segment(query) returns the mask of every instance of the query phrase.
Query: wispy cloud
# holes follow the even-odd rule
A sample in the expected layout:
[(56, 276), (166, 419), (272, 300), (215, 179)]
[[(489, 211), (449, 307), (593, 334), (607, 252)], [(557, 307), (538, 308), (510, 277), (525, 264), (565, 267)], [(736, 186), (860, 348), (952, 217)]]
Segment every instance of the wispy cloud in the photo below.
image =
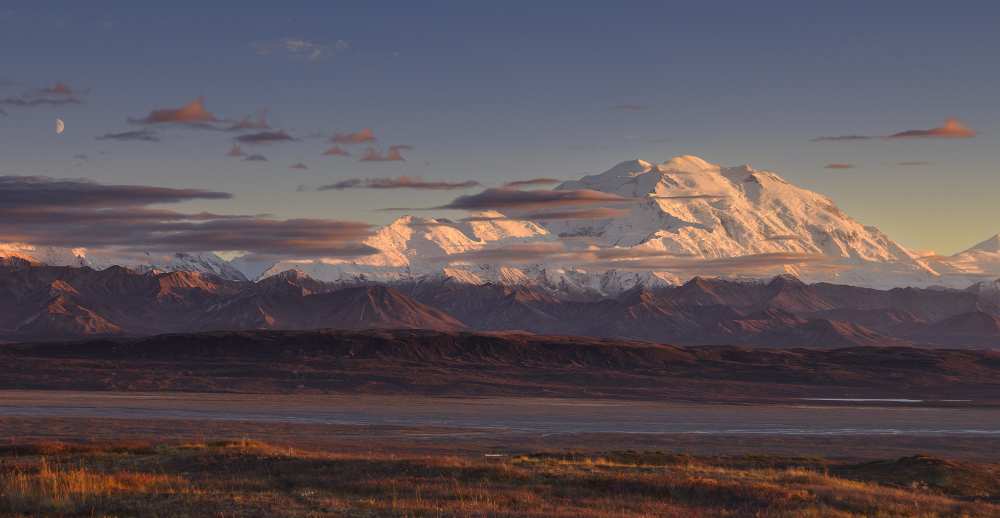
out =
[(359, 131), (347, 133), (337, 133), (331, 138), (331, 142), (339, 144), (358, 144), (372, 142), (376, 140), (372, 129), (366, 128)]
[(223, 192), (194, 189), (178, 189), (137, 185), (108, 185), (80, 179), (58, 179), (42, 176), (0, 176), (0, 208), (24, 208), (48, 206), (63, 207), (97, 207), (134, 206), (165, 203), (172, 203), (200, 199), (230, 199), (232, 195)]
[(156, 133), (148, 129), (140, 129), (142, 130), (137, 130), (114, 133), (108, 133), (95, 138), (98, 140), (131, 141), (156, 142), (160, 140)]
[(502, 185), (504, 188), (515, 189), (526, 187), (553, 185), (561, 183), (560, 180), (552, 178), (533, 178), (535, 179), (520, 180), (516, 180), (508, 182)]
[(597, 269), (610, 269), (630, 271), (660, 271), (693, 272), (724, 275), (757, 274), (779, 270), (791, 265), (825, 269), (837, 269), (843, 267), (828, 257), (818, 254), (775, 253), (750, 255), (728, 258), (708, 259), (682, 254), (674, 254), (662, 251), (624, 248), (594, 248), (572, 249), (566, 247), (566, 240), (557, 242), (513, 244), (498, 248), (490, 248), (439, 257), (438, 261), (453, 263), (551, 263), (571, 265)]
[(855, 165), (848, 163), (829, 163), (824, 166), (825, 169), (837, 170), (841, 170), (852, 169), (856, 167)]
[(581, 206), (603, 204), (632, 203), (636, 200), (632, 198), (626, 198), (613, 194), (590, 190), (558, 190), (524, 191), (505, 189), (488, 189), (480, 193), (472, 195), (460, 196), (448, 204), (435, 208), (439, 209), (482, 210), (522, 209), (527, 210), (551, 208), (556, 207)]
[(926, 161), (902, 161), (895, 164), (901, 166), (921, 166), (932, 165), (934, 162)]
[(529, 221), (564, 220), (577, 220), (606, 219), (617, 218), (625, 216), (630, 212), (628, 209), (622, 209), (602, 207), (597, 208), (561, 211), (530, 212), (516, 217), (500, 216), (473, 216), (463, 219), (463, 221), (502, 221), (506, 220)]
[(239, 120), (234, 122), (227, 128), (231, 131), (250, 130), (266, 130), (271, 128), (267, 120), (267, 110), (262, 110), (254, 115), (249, 115)]
[(188, 213), (152, 208), (151, 205), (196, 200), (216, 200), (232, 198), (229, 193), (196, 189), (178, 189), (138, 185), (106, 185), (87, 180), (40, 177), (0, 176), (0, 241), (24, 242), (42, 246), (81, 247), (133, 251), (245, 251), (256, 255), (279, 257), (356, 256), (374, 253), (373, 249), (359, 242), (372, 233), (369, 223), (319, 219), (279, 220), (257, 215), (223, 215), (206, 212)]
[(299, 59), (311, 62), (318, 62), (332, 57), (349, 49), (350, 45), (347, 41), (339, 40), (328, 43), (320, 42), (299, 37), (286, 37), (280, 39), (254, 42), (250, 44), (257, 54), (262, 56), (277, 55), (283, 55), (295, 59)]
[(315, 190), (320, 191), (354, 189), (408, 189), (431, 190), (452, 190), (476, 187), (481, 184), (476, 181), (449, 182), (445, 181), (426, 181), (419, 178), (401, 176), (394, 178), (351, 178), (331, 184), (320, 186)]
[(810, 140), (813, 142), (836, 141), (844, 142), (857, 141), (863, 141), (875, 139), (876, 137), (860, 135), (843, 135), (839, 136), (827, 136), (817, 137)]
[(298, 162), (289, 166), (289, 169), (296, 170), (307, 170), (308, 166), (302, 162)]
[(226, 154), (226, 156), (231, 157), (241, 157), (246, 156), (240, 145), (234, 143)]
[(293, 141), (297, 140), (283, 130), (276, 131), (264, 131), (237, 136), (235, 140), (241, 143), (253, 145), (269, 144), (273, 143)]
[(244, 161), (261, 162), (267, 162), (268, 160), (264, 155), (260, 154), (251, 154), (244, 159)]
[(896, 139), (901, 138), (970, 138), (975, 137), (977, 133), (963, 124), (958, 119), (950, 118), (945, 121), (944, 126), (927, 129), (923, 129), (907, 130), (890, 135), (888, 138)]
[(358, 161), (366, 162), (406, 161), (405, 160), (400, 151), (413, 149), (413, 147), (408, 145), (394, 145), (389, 147), (387, 151), (384, 154), (379, 150), (373, 147), (368, 147), (362, 156)]
[(942, 126), (928, 129), (914, 129), (901, 131), (884, 136), (873, 136), (853, 134), (838, 136), (822, 136), (810, 140), (814, 142), (835, 141), (847, 142), (852, 141), (861, 141), (879, 139), (899, 139), (922, 138), (972, 138), (977, 135), (976, 131), (966, 126), (957, 119), (953, 118), (948, 118)]
[(67, 84), (62, 82), (58, 82), (53, 85), (48, 87), (38, 88), (15, 97), (8, 97), (0, 99), (0, 105), (6, 106), (17, 107), (56, 106), (78, 104), (82, 104), (81, 92), (75, 90)]
[(721, 194), (699, 193), (694, 193), (690, 194), (659, 195), (652, 195), (651, 198), (670, 200), (689, 200), (704, 199), (708, 200), (717, 199), (725, 199), (730, 197), (729, 195)]
[(333, 145), (325, 151), (323, 153), (324, 156), (348, 156), (351, 154), (346, 150), (338, 145)]

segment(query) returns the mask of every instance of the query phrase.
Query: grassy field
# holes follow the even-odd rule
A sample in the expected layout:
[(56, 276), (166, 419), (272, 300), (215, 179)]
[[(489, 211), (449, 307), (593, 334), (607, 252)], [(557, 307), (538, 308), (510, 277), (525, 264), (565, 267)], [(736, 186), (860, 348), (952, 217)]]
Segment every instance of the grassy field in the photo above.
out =
[(956, 462), (918, 456), (892, 460), (850, 464), (814, 458), (753, 457), (700, 457), (652, 452), (566, 453), (492, 457), (298, 450), (249, 440), (181, 444), (113, 443), (101, 444), (36, 443), (0, 446), (0, 516), (66, 515), (71, 516), (483, 516), (588, 517), (657, 516), (921, 516), (1000, 516), (1000, 485), (997, 465)]

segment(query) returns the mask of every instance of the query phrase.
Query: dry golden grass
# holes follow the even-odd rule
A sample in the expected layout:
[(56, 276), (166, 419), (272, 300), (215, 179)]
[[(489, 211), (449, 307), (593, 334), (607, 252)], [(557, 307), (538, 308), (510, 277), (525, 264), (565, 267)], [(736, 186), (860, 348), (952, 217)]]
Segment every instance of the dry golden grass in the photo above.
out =
[(973, 500), (922, 486), (882, 485), (876, 482), (845, 479), (827, 473), (837, 466), (820, 459), (718, 459), (658, 454), (544, 455), (496, 458), (305, 451), (248, 440), (186, 444), (81, 446), (50, 444), (0, 448), (0, 516), (24, 516), (44, 514), (94, 516), (272, 516), (514, 517), (585, 518), (687, 516), (834, 517), (870, 517), (1000, 516), (1000, 507), (989, 502), (997, 493)]
[(93, 471), (82, 466), (73, 468), (52, 466), (46, 457), (41, 457), (36, 466), (29, 469), (15, 468), (4, 474), (0, 480), (0, 492), (4, 507), (14, 512), (34, 513), (49, 512), (55, 513), (76, 512), (87, 506), (95, 506), (118, 495), (131, 493), (142, 494), (173, 492), (185, 486), (184, 482), (177, 477), (161, 474), (123, 471), (108, 474)]

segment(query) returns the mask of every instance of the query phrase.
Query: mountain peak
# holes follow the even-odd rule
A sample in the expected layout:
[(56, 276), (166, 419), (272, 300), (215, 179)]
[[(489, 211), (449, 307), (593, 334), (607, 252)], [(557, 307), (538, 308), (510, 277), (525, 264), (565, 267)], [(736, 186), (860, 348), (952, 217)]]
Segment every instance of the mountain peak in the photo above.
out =
[(641, 159), (633, 159), (618, 163), (610, 169), (596, 176), (607, 178), (611, 178), (634, 177), (645, 173), (654, 168), (653, 164)]
[(996, 253), (1000, 252), (1000, 234), (997, 234), (982, 242), (981, 242), (967, 250), (967, 252), (971, 252), (975, 251)]
[(691, 173), (714, 171), (719, 171), (720, 167), (705, 160), (697, 156), (691, 155), (680, 155), (674, 157), (660, 165), (659, 168), (662, 171), (671, 171)]

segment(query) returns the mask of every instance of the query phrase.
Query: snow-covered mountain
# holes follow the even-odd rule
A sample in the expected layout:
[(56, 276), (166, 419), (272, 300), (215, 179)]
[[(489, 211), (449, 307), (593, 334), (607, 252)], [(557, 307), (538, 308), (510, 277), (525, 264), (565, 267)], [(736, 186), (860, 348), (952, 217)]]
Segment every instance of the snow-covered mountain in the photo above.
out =
[[(590, 189), (636, 200), (623, 216), (593, 220), (547, 220), (534, 223), (490, 212), (473, 223), (405, 216), (381, 229), (366, 242), (381, 253), (357, 260), (284, 261), (263, 272), (264, 277), (293, 267), (323, 280), (347, 282), (410, 280), (414, 278), (439, 277), (467, 283), (498, 282), (506, 284), (532, 283), (563, 291), (594, 291), (609, 295), (638, 285), (676, 284), (701, 273), (697, 261), (763, 257), (774, 263), (769, 270), (756, 263), (754, 274), (792, 273), (809, 280), (825, 280), (872, 286), (927, 285), (940, 281), (936, 271), (925, 261), (872, 226), (864, 226), (841, 211), (828, 197), (794, 186), (775, 173), (744, 166), (724, 168), (693, 156), (679, 156), (658, 165), (640, 160), (622, 162), (607, 171), (558, 185), (559, 190)], [(626, 268), (566, 264), (566, 260), (526, 265), (494, 264), (446, 260), (467, 252), (503, 248), (513, 243), (552, 243), (571, 238), (580, 246), (614, 250), (621, 257), (661, 257), (684, 261), (683, 268), (675, 269), (665, 260), (664, 267)], [(524, 215), (511, 211), (507, 216), (520, 219)], [(809, 258), (804, 265), (797, 257)]]
[(77, 267), (86, 266), (100, 271), (111, 266), (120, 266), (139, 272), (189, 272), (211, 274), (227, 280), (243, 281), (247, 280), (246, 276), (231, 263), (211, 252), (191, 253), (155, 254), (148, 253), (141, 256), (129, 255), (119, 255), (111, 253), (91, 251), (82, 248), (40, 247), (18, 243), (0, 243), (0, 258), (7, 257), (17, 258), (32, 263), (44, 264), (52, 266), (72, 266)]
[(941, 275), (942, 283), (946, 285), (967, 284), (969, 279), (995, 279), (1000, 276), (1000, 233), (962, 252), (947, 257), (933, 256), (927, 258), (927, 262)]
[[(913, 253), (872, 226), (865, 226), (844, 213), (828, 197), (793, 185), (774, 172), (755, 169), (749, 166), (723, 167), (686, 154), (658, 164), (640, 160), (622, 162), (607, 171), (560, 184), (555, 190), (593, 190), (629, 199), (604, 219), (527, 219), (529, 211), (485, 212), (463, 221), (429, 217), (404, 216), (379, 229), (364, 242), (379, 253), (355, 259), (313, 258), (264, 263), (238, 257), (228, 262), (210, 253), (122, 258), (68, 249), (35, 248), (27, 245), (0, 245), (0, 255), (14, 255), (53, 265), (84, 265), (100, 268), (116, 263), (138, 270), (209, 272), (227, 279), (262, 279), (293, 268), (319, 280), (350, 285), (380, 282), (444, 281), (472, 284), (536, 285), (559, 293), (614, 295), (635, 287), (680, 284), (697, 275), (764, 278), (789, 272), (807, 281), (826, 281), (872, 287), (943, 285), (962, 289), (978, 281), (1000, 277), (1000, 234), (950, 258)], [(565, 254), (539, 255), (535, 262), (506, 260), (499, 253), (514, 247), (545, 247)]]

